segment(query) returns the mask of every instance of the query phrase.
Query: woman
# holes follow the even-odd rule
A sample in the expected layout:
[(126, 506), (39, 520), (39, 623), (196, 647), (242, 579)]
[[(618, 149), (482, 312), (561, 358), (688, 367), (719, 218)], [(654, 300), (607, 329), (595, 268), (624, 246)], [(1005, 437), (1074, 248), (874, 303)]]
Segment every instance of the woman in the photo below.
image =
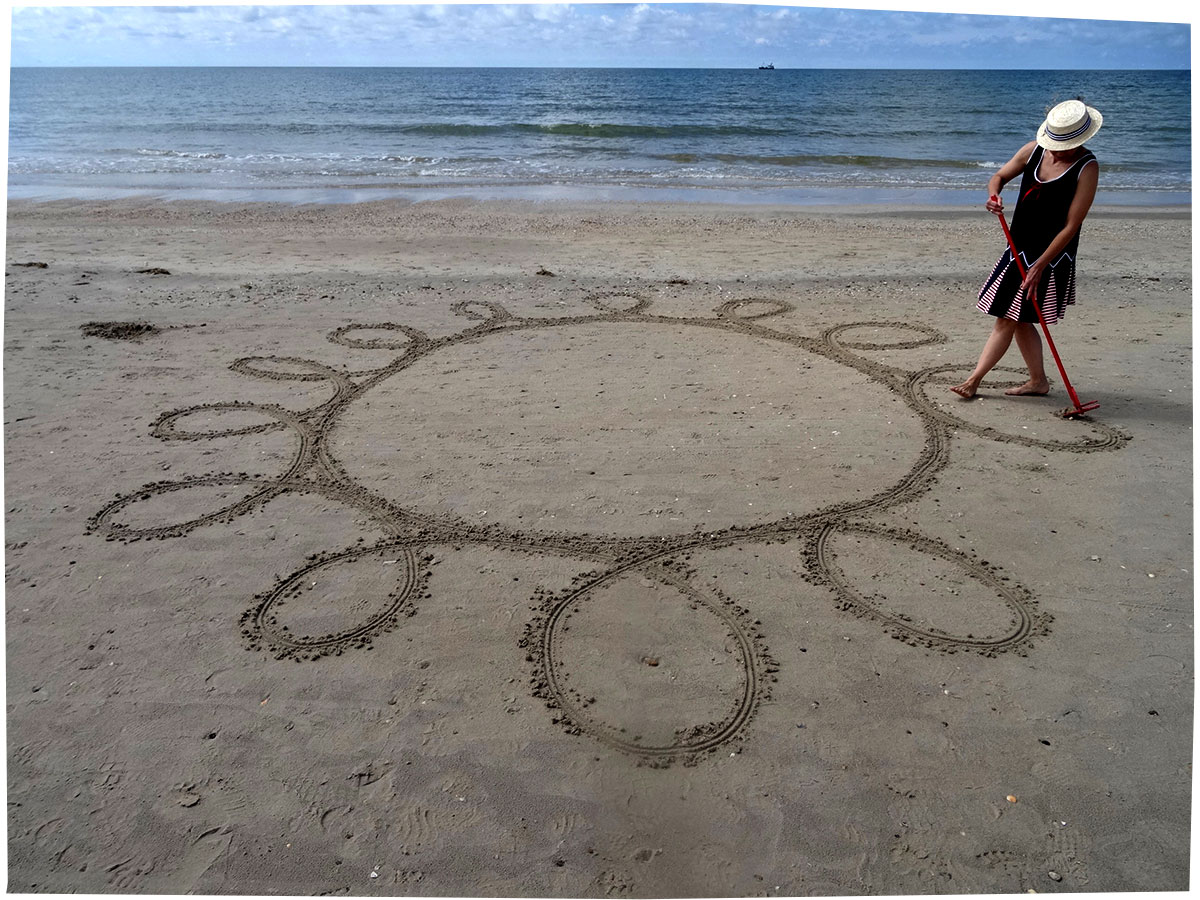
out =
[(964, 382), (950, 389), (965, 399), (972, 399), (985, 375), (999, 362), (1015, 337), (1029, 372), (1029, 380), (1004, 392), (1010, 395), (1046, 395), (1051, 388), (1043, 366), (1042, 343), (1036, 327), (1038, 316), (1030, 296), (1034, 292), (1047, 324), (1056, 322), (1075, 301), (1075, 259), (1081, 225), (1094, 199), (1098, 181), (1098, 164), (1094, 155), (1082, 145), (1102, 127), (1102, 114), (1076, 99), (1053, 106), (1037, 133), (1036, 140), (1025, 145), (989, 181), (986, 209), (993, 214), (1003, 213), (1003, 204), (999, 196), (1003, 186), (1018, 175), (1023, 175), (1010, 230), (1027, 272), (1023, 279), (1009, 249), (1004, 252), (978, 296), (978, 309), (998, 318), (973, 372)]

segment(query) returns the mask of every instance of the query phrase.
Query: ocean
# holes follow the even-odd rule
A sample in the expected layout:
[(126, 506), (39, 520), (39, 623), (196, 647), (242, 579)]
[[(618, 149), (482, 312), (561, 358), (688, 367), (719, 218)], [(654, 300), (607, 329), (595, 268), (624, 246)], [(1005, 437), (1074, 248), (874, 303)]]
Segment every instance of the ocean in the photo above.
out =
[(493, 68), (13, 68), (11, 79), (8, 195), (26, 198), (113, 198), (144, 194), (168, 198), (334, 202), (399, 196), (417, 199), (459, 195), (549, 198), (825, 203), (917, 202), (978, 204), (990, 174), (1034, 134), (1050, 104), (1080, 95), (1106, 117), (1102, 131), (1088, 144), (1102, 164), (1099, 204), (1188, 204), (1191, 198), (1190, 71), (513, 69)]

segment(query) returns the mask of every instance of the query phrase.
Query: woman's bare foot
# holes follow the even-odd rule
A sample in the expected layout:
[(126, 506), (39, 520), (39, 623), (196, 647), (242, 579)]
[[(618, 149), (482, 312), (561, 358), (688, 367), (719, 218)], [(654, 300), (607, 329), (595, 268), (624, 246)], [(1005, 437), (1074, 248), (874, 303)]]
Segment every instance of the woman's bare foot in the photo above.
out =
[(968, 381), (959, 385), (950, 387), (950, 390), (957, 394), (964, 399), (973, 399), (976, 394), (977, 386)]
[(1038, 382), (1031, 380), (1019, 386), (1007, 389), (1004, 393), (1011, 396), (1044, 396), (1048, 394), (1050, 389), (1049, 381), (1045, 380)]

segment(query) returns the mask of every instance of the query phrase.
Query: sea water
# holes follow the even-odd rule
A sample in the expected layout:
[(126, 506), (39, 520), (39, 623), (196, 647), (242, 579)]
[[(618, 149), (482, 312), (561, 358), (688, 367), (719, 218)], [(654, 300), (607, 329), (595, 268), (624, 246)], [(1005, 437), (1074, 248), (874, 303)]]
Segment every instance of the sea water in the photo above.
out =
[(115, 197), (132, 195), (329, 202), (401, 195), (415, 199), (452, 195), (701, 200), (720, 202), (979, 202), (989, 175), (1034, 135), (1050, 104), (1080, 95), (1106, 117), (1103, 130), (1088, 144), (1102, 162), (1100, 203), (1190, 204), (1190, 71), (521, 69), (497, 68), (15, 68), (11, 71), (8, 191), (13, 197)]

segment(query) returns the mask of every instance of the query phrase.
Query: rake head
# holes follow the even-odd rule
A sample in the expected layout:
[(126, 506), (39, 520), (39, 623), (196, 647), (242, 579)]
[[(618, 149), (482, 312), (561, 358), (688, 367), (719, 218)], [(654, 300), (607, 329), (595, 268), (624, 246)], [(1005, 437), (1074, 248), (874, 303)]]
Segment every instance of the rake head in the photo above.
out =
[(1087, 413), (1100, 407), (1099, 401), (1090, 401), (1074, 407), (1066, 407), (1058, 413), (1062, 418), (1071, 419), (1076, 419), (1082, 417)]

